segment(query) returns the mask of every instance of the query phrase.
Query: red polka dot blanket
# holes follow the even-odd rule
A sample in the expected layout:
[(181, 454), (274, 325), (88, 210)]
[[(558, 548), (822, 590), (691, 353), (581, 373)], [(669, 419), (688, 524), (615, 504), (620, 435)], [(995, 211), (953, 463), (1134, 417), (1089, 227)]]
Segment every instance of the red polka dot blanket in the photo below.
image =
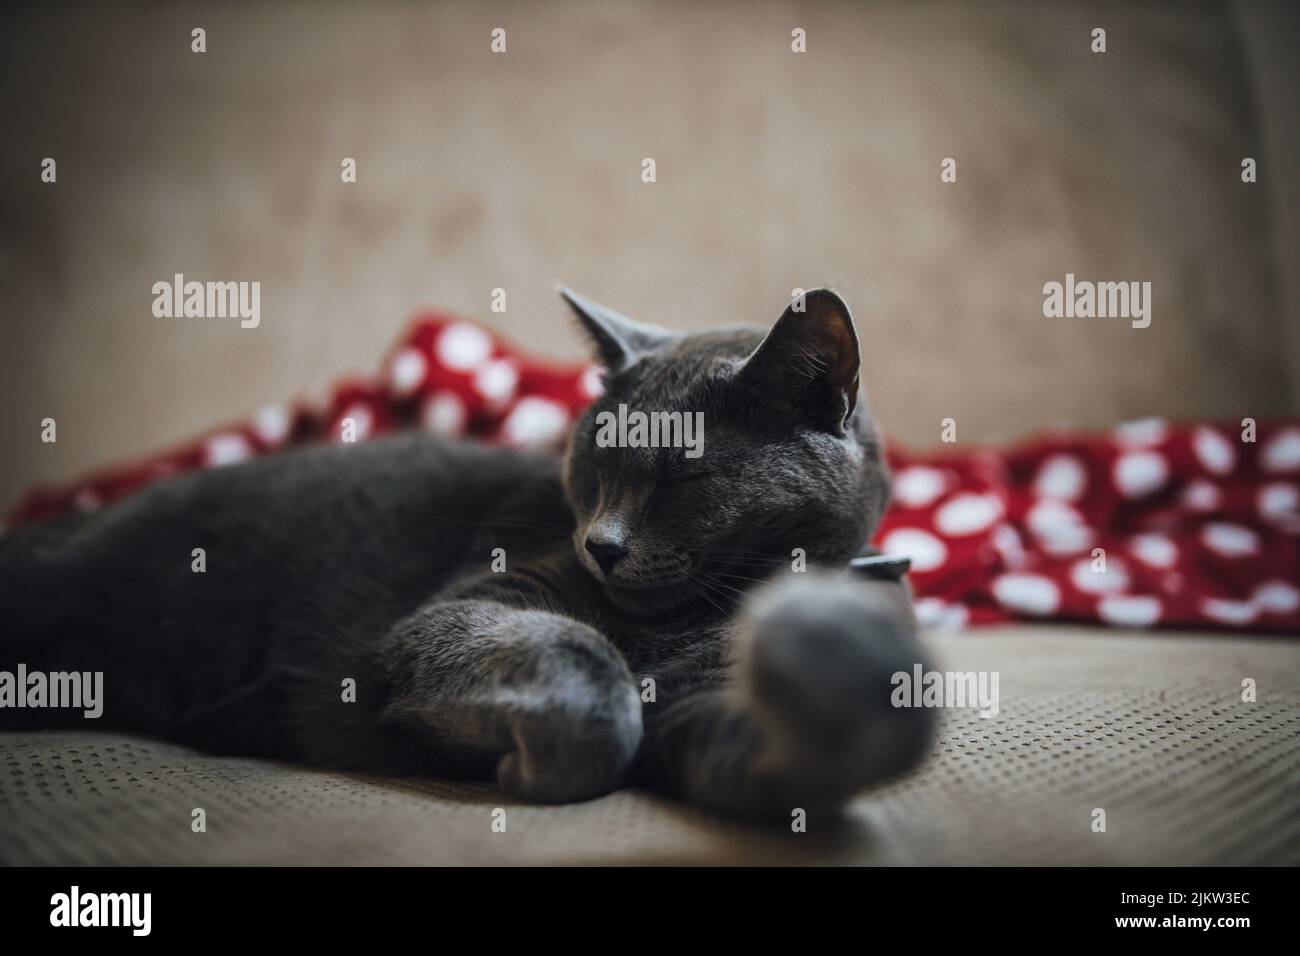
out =
[[(1258, 422), (1176, 425), (1148, 418), (1092, 436), (1053, 431), (1008, 450), (970, 449), (922, 454), (891, 446), (888, 457), (894, 472), (894, 501), (875, 538), (882, 551), (909, 556), (919, 616), (929, 627), (950, 628), (1016, 618), (1060, 619), (1132, 627), (1166, 626), (1300, 632), (1300, 422)], [(265, 408), (249, 419), (147, 460), (111, 468), (68, 487), (34, 489), (9, 514), (10, 526), (38, 520), (72, 509), (95, 509), (161, 477), (192, 469), (221, 466), (281, 448), (322, 440), (362, 440), (399, 427), (421, 427), (442, 436), (465, 436), (522, 448), (559, 448), (573, 417), (601, 392), (599, 370), (595, 366), (556, 367), (525, 358), (480, 327), (447, 315), (424, 312), (385, 360), (380, 375), (341, 381), (326, 396)]]

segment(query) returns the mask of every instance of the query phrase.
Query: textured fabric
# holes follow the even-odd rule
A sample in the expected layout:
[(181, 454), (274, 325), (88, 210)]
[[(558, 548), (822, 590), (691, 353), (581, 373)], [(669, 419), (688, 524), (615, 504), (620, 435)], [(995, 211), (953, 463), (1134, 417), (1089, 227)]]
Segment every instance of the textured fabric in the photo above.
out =
[[(0, 862), (24, 864), (470, 864), (657, 863), (1002, 864), (1300, 864), (1300, 646), (1295, 641), (1230, 639), (1169, 634), (1158, 638), (1026, 627), (930, 640), (941, 668), (1000, 672), (1000, 713), (988, 720), (971, 711), (946, 710), (931, 761), (911, 777), (858, 797), (841, 821), (812, 818), (804, 834), (736, 824), (643, 792), (628, 790), (576, 806), (546, 807), (511, 804), (491, 786), (369, 779), (246, 759), (211, 757), (165, 743), (87, 732), (0, 735)], [(206, 811), (207, 833), (190, 830), (195, 807)], [(1257, 702), (1242, 702), (1242, 681), (1256, 681)], [(493, 809), (505, 809), (506, 832), (492, 832)], [(1097, 809), (1105, 810), (1105, 832), (1093, 832)]]
[[(888, 457), (896, 472), (894, 501), (876, 537), (885, 552), (910, 556), (921, 621), (950, 629), (1016, 616), (1072, 619), (1131, 626), (1173, 625), (1300, 632), (1300, 424), (1262, 424), (1246, 443), (1232, 430), (1206, 424), (1176, 428), (1154, 418), (1121, 426), (1109, 434), (1081, 437), (1058, 433), (1010, 450), (917, 455), (891, 448)], [(380, 377), (345, 380), (319, 403), (267, 407), (249, 421), (224, 428), (162, 456), (109, 470), (83, 483), (32, 493), (9, 518), (18, 525), (72, 508), (94, 509), (155, 479), (194, 468), (221, 466), (288, 445), (322, 441), (361, 441), (395, 428), (417, 426), (450, 438), (469, 436), (523, 448), (558, 448), (576, 414), (602, 389), (595, 366), (555, 368), (531, 360), (475, 324), (431, 313), (417, 319), (384, 360)]]
[[(105, 3), (5, 4), (0, 32), (0, 119), (9, 149), (0, 150), (0, 450), (0, 498), (6, 506), (32, 482), (65, 480), (108, 461), (146, 453), (358, 368), (399, 335), (411, 303), (437, 304), (482, 321), (532, 353), (578, 362), (587, 350), (552, 288), (558, 280), (633, 317), (685, 329), (732, 321), (773, 322), (794, 287), (836, 286), (853, 308), (863, 342), (863, 382), (887, 431), (913, 448), (937, 444), (943, 418), (957, 418), (960, 442), (1007, 442), (1058, 420), (1089, 428), (1149, 415), (1194, 420), (1266, 419), (1300, 413), (1295, 298), (1278, 296), (1274, 265), (1297, 248), (1273, 246), (1274, 185), (1296, 165), (1268, 156), (1230, 3), (1216, 2), (836, 2), (832, 0), (728, 0), (611, 3), (411, 2)], [(1042, 286), (1070, 273), (1084, 280), (1152, 281), (1153, 324), (1044, 318)], [(256, 330), (228, 320), (154, 318), (150, 286), (179, 272), (197, 281), (261, 281), (262, 317)], [(1259, 160), (1260, 183), (1240, 182), (1242, 156)], [(40, 159), (58, 159), (58, 184), (40, 182)], [(492, 28), (508, 30), (508, 53), (489, 53)], [(190, 52), (190, 30), (207, 28), (207, 54)], [(58, 444), (41, 443), (41, 420), (58, 420)], [(357, 159), (357, 183), (340, 182), (342, 158)], [(1094, 27), (1108, 29), (1107, 53), (1090, 52)], [(807, 30), (808, 53), (790, 52), (794, 27)], [(957, 159), (957, 183), (940, 182), (943, 158)], [(657, 182), (641, 182), (642, 158), (657, 159)], [(493, 289), (507, 291), (507, 312), (491, 312)]]
[(894, 499), (876, 538), (884, 551), (912, 555), (912, 580), (922, 621), (950, 628), (1009, 616), (1076, 620), (1131, 627), (1167, 626), (1300, 632), (1300, 423), (1263, 424), (1244, 442), (1235, 423), (1175, 426), (1150, 418), (1089, 436), (1057, 431), (1007, 450), (915, 455), (893, 449)]

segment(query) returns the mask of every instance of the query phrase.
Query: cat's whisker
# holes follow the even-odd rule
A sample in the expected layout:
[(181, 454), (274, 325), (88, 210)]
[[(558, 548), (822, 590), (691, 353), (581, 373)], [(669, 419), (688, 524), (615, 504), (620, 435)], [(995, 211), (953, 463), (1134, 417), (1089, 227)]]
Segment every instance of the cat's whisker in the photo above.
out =
[(729, 599), (738, 602), (748, 596), (748, 592), (742, 589), (717, 581), (707, 578), (702, 578), (703, 583), (713, 588), (715, 593), (729, 593), (737, 596)]
[[(765, 586), (771, 586), (774, 582), (769, 579), (754, 578), (715, 571), (702, 572), (707, 578), (720, 586), (728, 587), (739, 592), (748, 594), (753, 589), (752, 585)], [(739, 585), (734, 585), (720, 579), (724, 577), (745, 582)]]
[[(702, 584), (713, 594), (720, 599), (726, 601), (735, 606), (740, 604), (740, 599), (747, 596), (743, 591), (711, 581), (706, 577), (701, 576), (696, 578), (697, 583)], [(734, 592), (738, 597), (732, 595), (729, 591)], [(724, 586), (728, 590), (723, 590)]]
[(720, 615), (726, 616), (727, 612), (715, 601), (707, 594), (697, 586), (697, 582), (687, 577), (683, 582), (692, 593), (701, 598), (711, 605), (718, 611)]
[(775, 569), (788, 565), (790, 560), (782, 557), (774, 558), (769, 558), (721, 553), (704, 555), (705, 559), (709, 566), (716, 568), (725, 567), (729, 569), (735, 567), (745, 570), (759, 571), (765, 573), (770, 569)]
[(747, 581), (759, 584), (770, 585), (774, 583), (771, 579), (754, 578), (748, 576), (719, 571), (709, 571), (708, 574), (715, 576)]
[(750, 551), (742, 549), (726, 548), (700, 548), (698, 553), (704, 554), (739, 557), (747, 557), (757, 560), (780, 563), (786, 560), (784, 556), (773, 555), (771, 551)]

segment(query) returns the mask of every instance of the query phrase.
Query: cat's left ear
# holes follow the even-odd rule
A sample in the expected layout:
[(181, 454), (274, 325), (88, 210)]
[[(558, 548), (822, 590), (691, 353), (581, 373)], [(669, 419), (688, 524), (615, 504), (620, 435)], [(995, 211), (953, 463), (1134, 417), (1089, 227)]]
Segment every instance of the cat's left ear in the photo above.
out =
[(793, 300), (761, 344), (747, 360), (739, 375), (740, 380), (772, 396), (821, 428), (834, 434), (844, 434), (846, 423), (856, 406), (859, 388), (859, 346), (849, 309), (837, 294), (827, 289), (810, 290)]
[(640, 323), (575, 293), (561, 285), (557, 290), (571, 308), (593, 341), (601, 361), (612, 375), (629, 366), (641, 355), (648, 353), (680, 337), (678, 333), (665, 329)]

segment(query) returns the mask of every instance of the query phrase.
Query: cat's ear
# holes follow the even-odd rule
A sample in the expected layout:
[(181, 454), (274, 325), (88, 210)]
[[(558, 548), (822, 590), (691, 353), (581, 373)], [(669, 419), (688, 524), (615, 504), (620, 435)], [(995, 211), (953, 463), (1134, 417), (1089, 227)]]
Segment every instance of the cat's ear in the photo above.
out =
[(739, 375), (741, 380), (786, 405), (824, 430), (840, 435), (856, 406), (859, 388), (859, 346), (849, 309), (838, 295), (826, 288), (805, 292), (791, 302), (764, 340), (746, 361)]
[(627, 367), (639, 356), (656, 349), (679, 337), (678, 333), (637, 322), (573, 292), (561, 285), (557, 290), (574, 312), (595, 346), (601, 362), (613, 373)]

